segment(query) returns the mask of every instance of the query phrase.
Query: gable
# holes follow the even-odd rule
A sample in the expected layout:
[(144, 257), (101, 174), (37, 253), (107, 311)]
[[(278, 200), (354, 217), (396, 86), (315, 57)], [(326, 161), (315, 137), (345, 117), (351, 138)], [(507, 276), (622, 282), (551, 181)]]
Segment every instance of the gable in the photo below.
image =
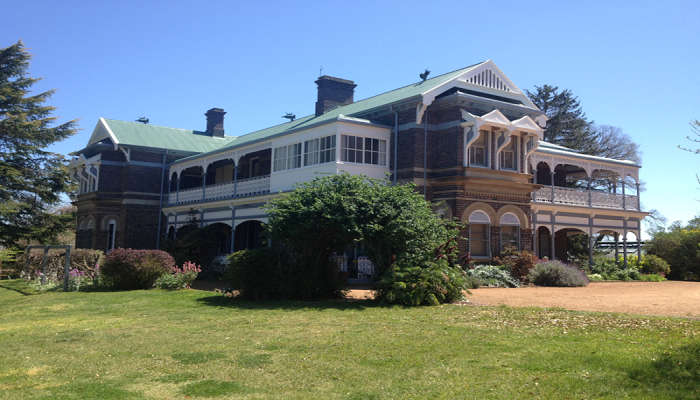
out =
[(517, 87), (490, 59), (473, 67), (465, 70), (448, 80), (422, 93), (422, 103), (418, 105), (417, 114), (417, 123), (421, 123), (422, 117), (426, 109), (440, 94), (444, 93), (453, 88), (464, 89), (475, 92), (482, 93), (487, 96), (494, 96), (517, 101), (524, 106), (535, 110), (539, 110), (524, 92)]

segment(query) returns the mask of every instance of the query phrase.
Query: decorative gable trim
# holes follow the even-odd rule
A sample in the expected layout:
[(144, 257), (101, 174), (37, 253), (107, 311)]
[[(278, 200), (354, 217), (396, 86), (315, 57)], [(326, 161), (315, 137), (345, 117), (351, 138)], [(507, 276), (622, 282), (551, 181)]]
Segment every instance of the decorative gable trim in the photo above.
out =
[(474, 90), (490, 94), (516, 99), (522, 102), (526, 107), (538, 110), (532, 101), (490, 60), (478, 64), (449, 80), (439, 85), (432, 87), (421, 94), (423, 100), (417, 107), (416, 123), (421, 124), (425, 110), (434, 101), (436, 97), (453, 87), (457, 87)]
[(107, 138), (110, 139), (114, 147), (114, 150), (118, 150), (117, 149), (119, 142), (116, 136), (111, 129), (103, 117), (100, 117), (96, 126), (94, 129), (88, 142), (88, 145), (96, 143)]

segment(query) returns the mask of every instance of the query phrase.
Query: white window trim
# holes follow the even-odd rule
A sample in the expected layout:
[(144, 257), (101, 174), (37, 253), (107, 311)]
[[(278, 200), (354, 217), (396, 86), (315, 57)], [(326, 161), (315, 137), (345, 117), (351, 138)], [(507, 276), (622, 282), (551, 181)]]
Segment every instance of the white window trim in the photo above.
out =
[[(371, 136), (365, 136), (347, 133), (342, 133), (340, 136), (340, 146), (335, 145), (340, 148), (340, 155), (338, 162), (342, 164), (359, 165), (384, 168), (388, 167), (389, 163), (389, 140), (383, 138), (379, 138)], [(365, 162), (365, 142), (366, 139), (377, 140), (379, 148), (381, 148), (381, 142), (385, 142), (384, 159), (384, 164), (378, 162), (377, 164)], [(358, 151), (361, 153), (362, 161), (361, 162), (353, 161), (347, 161), (343, 160), (345, 148), (343, 146), (343, 137), (354, 137), (356, 140), (361, 138), (362, 149), (353, 148), (352, 151)], [(376, 152), (378, 155), (378, 161), (381, 160), (382, 153), (380, 150)], [(370, 150), (371, 154), (375, 151)]]

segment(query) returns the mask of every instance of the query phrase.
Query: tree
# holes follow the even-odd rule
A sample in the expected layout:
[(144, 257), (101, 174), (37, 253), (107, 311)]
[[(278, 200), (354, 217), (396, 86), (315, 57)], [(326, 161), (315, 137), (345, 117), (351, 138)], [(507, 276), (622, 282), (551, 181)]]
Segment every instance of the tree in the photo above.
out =
[(641, 159), (639, 152), (639, 146), (620, 128), (607, 125), (597, 125), (588, 120), (577, 97), (568, 89), (560, 90), (557, 86), (544, 85), (536, 86), (534, 92), (527, 91), (527, 94), (536, 106), (548, 117), (547, 126), (544, 132), (544, 140), (550, 143), (561, 145), (588, 154), (610, 158), (631, 160), (640, 163)]
[[(300, 185), (290, 194), (273, 199), (267, 207), (269, 216), (268, 230), (273, 246), (278, 246), (288, 252), (287, 261), (292, 266), (281, 268), (285, 270), (294, 269), (294, 275), (285, 274), (287, 280), (299, 277), (300, 297), (320, 297), (332, 295), (337, 289), (332, 278), (337, 267), (332, 260), (333, 254), (342, 252), (347, 248), (361, 243), (375, 266), (376, 272), (381, 278), (379, 297), (391, 302), (407, 304), (434, 304), (453, 300), (460, 295), (465, 283), (464, 272), (457, 265), (456, 227), (434, 214), (431, 207), (416, 190), (414, 185), (389, 185), (384, 181), (346, 174), (318, 178)], [(382, 291), (381, 287), (392, 289)], [(326, 288), (325, 293), (318, 288)]]
[(594, 154), (598, 156), (621, 160), (629, 160), (640, 163), (641, 159), (639, 152), (639, 146), (632, 141), (631, 137), (620, 128), (608, 125), (601, 125), (593, 127), (596, 133), (595, 141), (596, 139)]
[(700, 154), (700, 120), (695, 120), (690, 122), (691, 131), (692, 135), (685, 136), (687, 140), (697, 146), (695, 149), (679, 145), (678, 147), (683, 150), (696, 154)]
[(75, 120), (53, 126), (56, 118), (51, 116), (55, 108), (44, 104), (55, 91), (51, 90), (31, 95), (31, 87), (40, 79), (27, 77), (30, 56), (20, 41), (13, 45), (0, 50), (0, 244), (8, 247), (17, 245), (20, 240), (54, 241), (73, 217), (69, 214), (60, 215), (50, 211), (61, 201), (61, 195), (69, 190), (70, 184), (66, 161), (62, 155), (49, 152), (44, 148), (76, 133)]
[(684, 228), (679, 221), (673, 222), (668, 229), (660, 229), (653, 232), (652, 237), (645, 245), (647, 254), (652, 254), (660, 257), (670, 264), (671, 270), (669, 276), (670, 279), (684, 280), (700, 280), (700, 217), (694, 217)]
[(561, 90), (557, 87), (546, 84), (542, 86), (535, 86), (535, 92), (527, 91), (527, 94), (535, 105), (548, 117), (547, 126), (544, 132), (544, 140), (550, 143), (557, 144), (589, 154), (594, 154), (598, 149), (596, 145), (596, 135), (592, 121), (588, 121), (577, 97), (568, 89)]

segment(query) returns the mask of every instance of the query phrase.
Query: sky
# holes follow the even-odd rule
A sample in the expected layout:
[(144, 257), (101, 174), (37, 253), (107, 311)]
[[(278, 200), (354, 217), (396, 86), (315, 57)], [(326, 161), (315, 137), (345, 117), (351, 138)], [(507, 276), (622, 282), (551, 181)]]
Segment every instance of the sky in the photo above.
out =
[(213, 106), (226, 109), (225, 134), (235, 136), (283, 122), (282, 115), (290, 111), (298, 116), (313, 114), (319, 72), (356, 81), (355, 99), (361, 99), (417, 81), (419, 73), (428, 68), (434, 76), (491, 58), (521, 90), (544, 84), (570, 89), (579, 98), (587, 117), (597, 123), (620, 127), (641, 147), (642, 161), (640, 176), (646, 188), (641, 197), (644, 210), (656, 209), (669, 221), (686, 221), (700, 213), (700, 157), (677, 149), (691, 133), (689, 122), (700, 117), (700, 1), (601, 1), (571, 2), (503, 1), (402, 1), (244, 2), (222, 1), (8, 2), (2, 5), (3, 22), (0, 26), (0, 49), (21, 40), (33, 55), (29, 75), (43, 78), (35, 87), (36, 91), (57, 89), (49, 103), (57, 108), (55, 114), (60, 122), (77, 119), (80, 132), (49, 149), (66, 154), (85, 146), (99, 117), (132, 120), (145, 116), (155, 125), (204, 130), (204, 112)]

